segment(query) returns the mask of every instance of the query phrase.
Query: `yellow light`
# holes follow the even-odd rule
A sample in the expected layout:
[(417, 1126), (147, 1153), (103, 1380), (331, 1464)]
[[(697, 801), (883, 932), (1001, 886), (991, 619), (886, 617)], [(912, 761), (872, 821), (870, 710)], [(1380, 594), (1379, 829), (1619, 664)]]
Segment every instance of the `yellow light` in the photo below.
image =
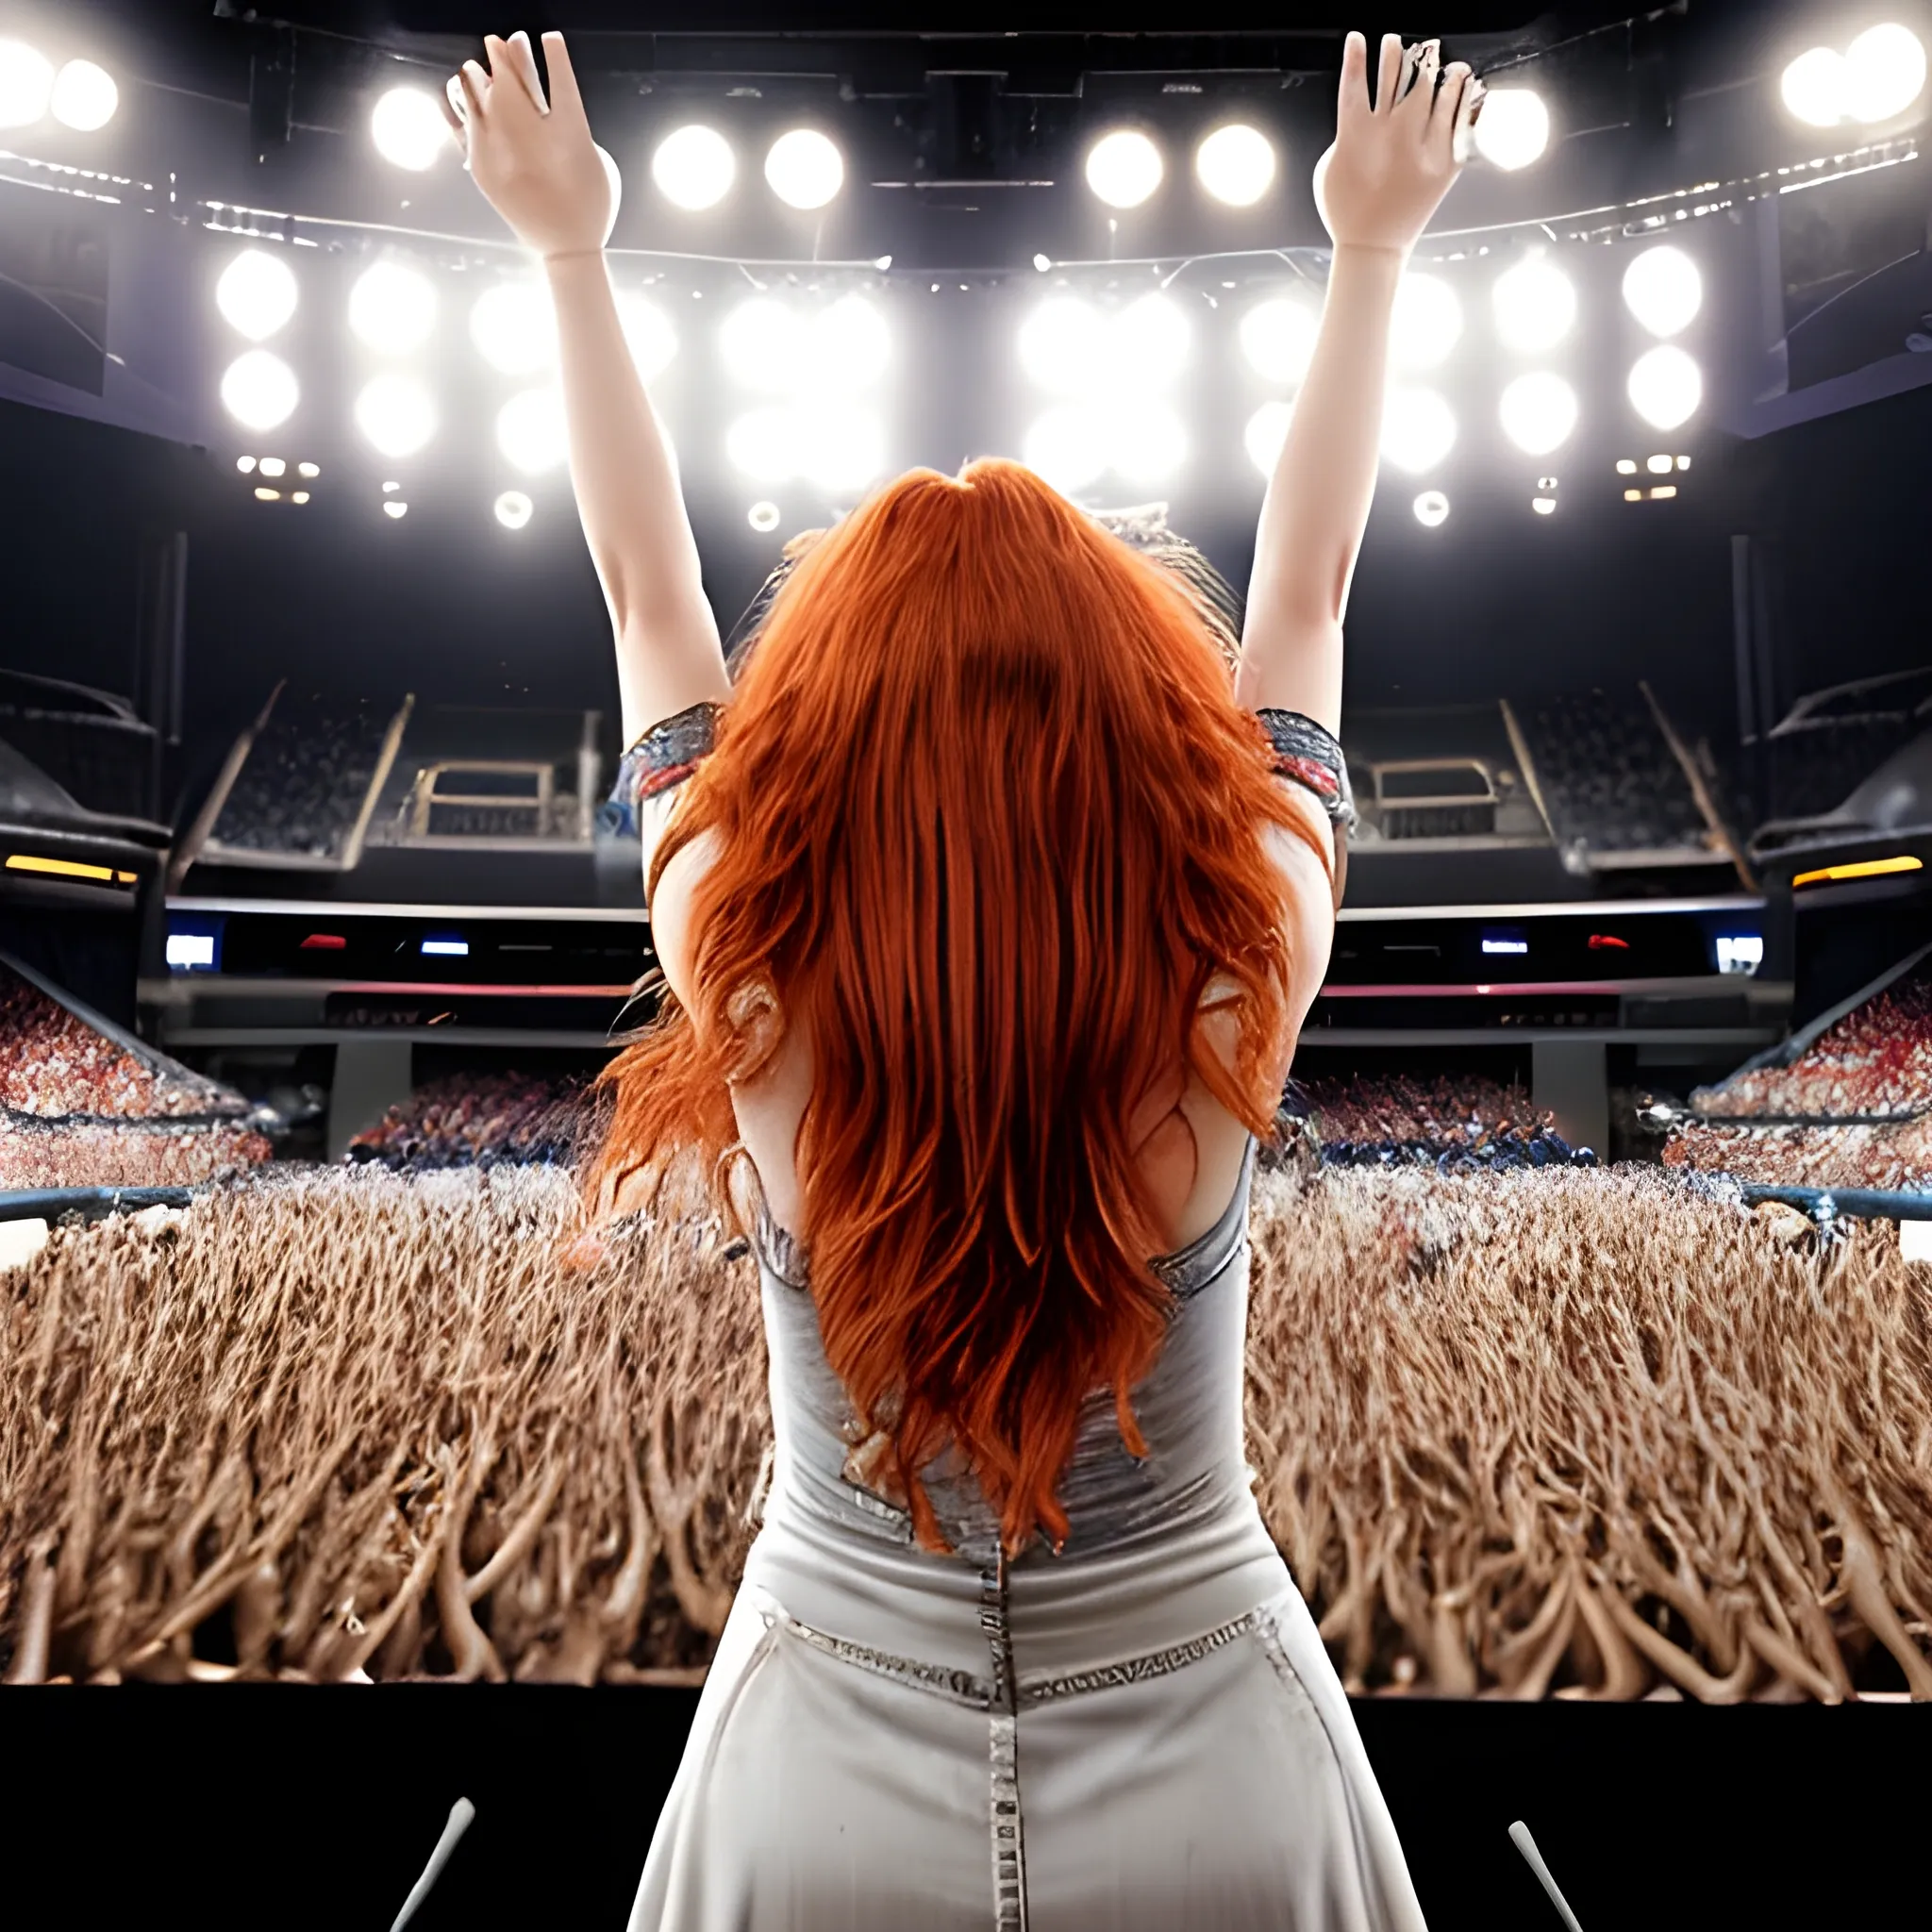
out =
[(1666, 485), (1653, 488), (1648, 494), (1654, 499), (1666, 499), (1673, 498), (1678, 493), (1675, 485)]
[(1797, 874), (1792, 881), (1793, 888), (1823, 882), (1836, 882), (1859, 878), (1913, 872), (1923, 869), (1923, 861), (1915, 856), (1901, 856), (1886, 859), (1857, 862), (1824, 868)]
[(115, 874), (115, 882), (121, 884), (133, 884), (137, 882), (137, 876), (134, 873), (117, 870)]
[(291, 498), (291, 502), (298, 505), (307, 503), (309, 499), (309, 492), (303, 491), (298, 491), (293, 492)]
[(1616, 464), (1616, 470), (1619, 475), (1630, 475), (1637, 474), (1638, 466), (1633, 458), (1619, 458)]
[(1627, 502), (1638, 502), (1642, 500), (1643, 492), (1637, 489), (1626, 489), (1624, 493), (1624, 500)]
[(311, 461), (303, 461), (298, 464), (298, 474), (305, 478), (316, 478), (319, 475), (319, 465)]
[(276, 490), (261, 487), (257, 487), (254, 492), (256, 499), (266, 502), (279, 501), (282, 493)]
[[(115, 882), (117, 875), (113, 868), (32, 855), (10, 854), (6, 861), (6, 870), (89, 879), (110, 883)], [(126, 874), (125, 881), (132, 882), (132, 874)]]

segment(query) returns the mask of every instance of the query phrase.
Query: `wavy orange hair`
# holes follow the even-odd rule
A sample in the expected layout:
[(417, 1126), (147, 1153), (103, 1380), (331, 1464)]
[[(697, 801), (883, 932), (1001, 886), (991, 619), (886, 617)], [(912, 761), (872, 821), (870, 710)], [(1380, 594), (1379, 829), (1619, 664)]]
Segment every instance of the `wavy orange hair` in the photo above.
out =
[[(868, 1428), (889, 1431), (922, 1544), (948, 1547), (917, 1473), (950, 1441), (965, 1454), (1016, 1553), (1041, 1526), (1063, 1540), (1069, 1524), (1056, 1496), (1086, 1396), (1110, 1385), (1126, 1446), (1146, 1454), (1128, 1399), (1161, 1348), (1172, 1295), (1148, 1264), (1161, 1240), (1144, 1207), (1127, 1124), (1144, 1102), (1180, 1094), (1187, 1067), (1257, 1136), (1270, 1134), (1291, 1041), (1284, 880), (1257, 835), (1270, 823), (1314, 841), (1271, 774), (1264, 733), (1234, 702), (1228, 668), (1182, 587), (1017, 463), (987, 459), (953, 477), (913, 471), (883, 489), (808, 552), (780, 592), (719, 730), (657, 854), (650, 885), (685, 842), (715, 827), (723, 849), (694, 891), (694, 1010), (667, 996), (658, 1019), (607, 1071), (615, 1107), (587, 1183), (592, 1203), (658, 1185), (674, 1155), (701, 1151), (720, 1211), (730, 1204), (720, 1166), (736, 1135), (728, 1090), (774, 1050), (771, 1027), (755, 1041), (735, 991), (764, 987), (815, 1044), (815, 1083), (794, 1150), (811, 1284), (826, 1355)], [(1200, 1001), (1215, 974), (1231, 978), (1239, 1038), (1232, 1074), (1199, 1035)]]

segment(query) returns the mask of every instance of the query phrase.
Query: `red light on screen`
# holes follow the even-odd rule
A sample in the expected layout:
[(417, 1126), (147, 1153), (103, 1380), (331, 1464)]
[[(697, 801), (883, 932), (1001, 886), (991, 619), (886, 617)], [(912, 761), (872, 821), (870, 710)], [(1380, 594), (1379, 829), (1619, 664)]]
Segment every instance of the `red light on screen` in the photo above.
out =
[(1591, 934), (1587, 941), (1591, 950), (1604, 950), (1607, 949), (1626, 951), (1630, 949), (1628, 941), (1610, 935)]
[(342, 936), (325, 933), (312, 933), (301, 942), (301, 950), (343, 950), (346, 946), (346, 940)]

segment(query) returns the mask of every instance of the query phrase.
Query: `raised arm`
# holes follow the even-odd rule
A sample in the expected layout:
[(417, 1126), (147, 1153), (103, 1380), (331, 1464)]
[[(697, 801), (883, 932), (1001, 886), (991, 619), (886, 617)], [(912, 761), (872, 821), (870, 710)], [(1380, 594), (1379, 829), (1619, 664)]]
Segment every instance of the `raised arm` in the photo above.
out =
[(1395, 35), (1383, 40), (1374, 103), (1369, 101), (1365, 38), (1352, 32), (1345, 42), (1336, 142), (1316, 171), (1317, 200), (1335, 244), (1321, 329), (1261, 513), (1235, 695), (1244, 706), (1299, 710), (1334, 733), (1341, 717), (1342, 615), (1373, 495), (1379, 449), (1392, 306), (1407, 255), (1458, 171), (1457, 131), (1479, 108), (1482, 89), (1461, 62), (1438, 72), (1439, 45), (1432, 41), (1406, 53)]
[(561, 35), (543, 35), (552, 95), (546, 104), (529, 39), (521, 32), (508, 40), (486, 36), (487, 66), (468, 61), (451, 91), (451, 120), (478, 187), (545, 269), (555, 308), (572, 476), (583, 528), (611, 613), (626, 743), (652, 724), (702, 701), (727, 699), (730, 688), (715, 619), (703, 591), (699, 560), (673, 456), (626, 342), (602, 252), (615, 214), (611, 183), (594, 142)]

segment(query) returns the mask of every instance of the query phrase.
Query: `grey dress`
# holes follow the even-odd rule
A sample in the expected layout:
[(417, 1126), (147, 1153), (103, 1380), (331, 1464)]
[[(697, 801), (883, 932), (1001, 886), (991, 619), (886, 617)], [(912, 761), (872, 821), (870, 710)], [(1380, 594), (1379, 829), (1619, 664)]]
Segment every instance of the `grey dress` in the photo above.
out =
[(1219, 1224), (1183, 1252), (1154, 1263), (1179, 1299), (1164, 1353), (1133, 1399), (1151, 1454), (1136, 1461), (1121, 1443), (1110, 1393), (1091, 1397), (1060, 1492), (1073, 1530), (1058, 1557), (1041, 1541), (1003, 1561), (992, 1514), (972, 1478), (935, 1464), (929, 1488), (955, 1555), (919, 1549), (907, 1513), (847, 1476), (850, 1407), (824, 1356), (800, 1249), (762, 1215), (758, 1241), (775, 1454), (763, 1520), (646, 1860), (631, 1932), (1412, 1932), (1424, 1923), (1397, 1840), (1334, 1670), (1254, 1499), (1241, 1437), (1253, 1145)]

